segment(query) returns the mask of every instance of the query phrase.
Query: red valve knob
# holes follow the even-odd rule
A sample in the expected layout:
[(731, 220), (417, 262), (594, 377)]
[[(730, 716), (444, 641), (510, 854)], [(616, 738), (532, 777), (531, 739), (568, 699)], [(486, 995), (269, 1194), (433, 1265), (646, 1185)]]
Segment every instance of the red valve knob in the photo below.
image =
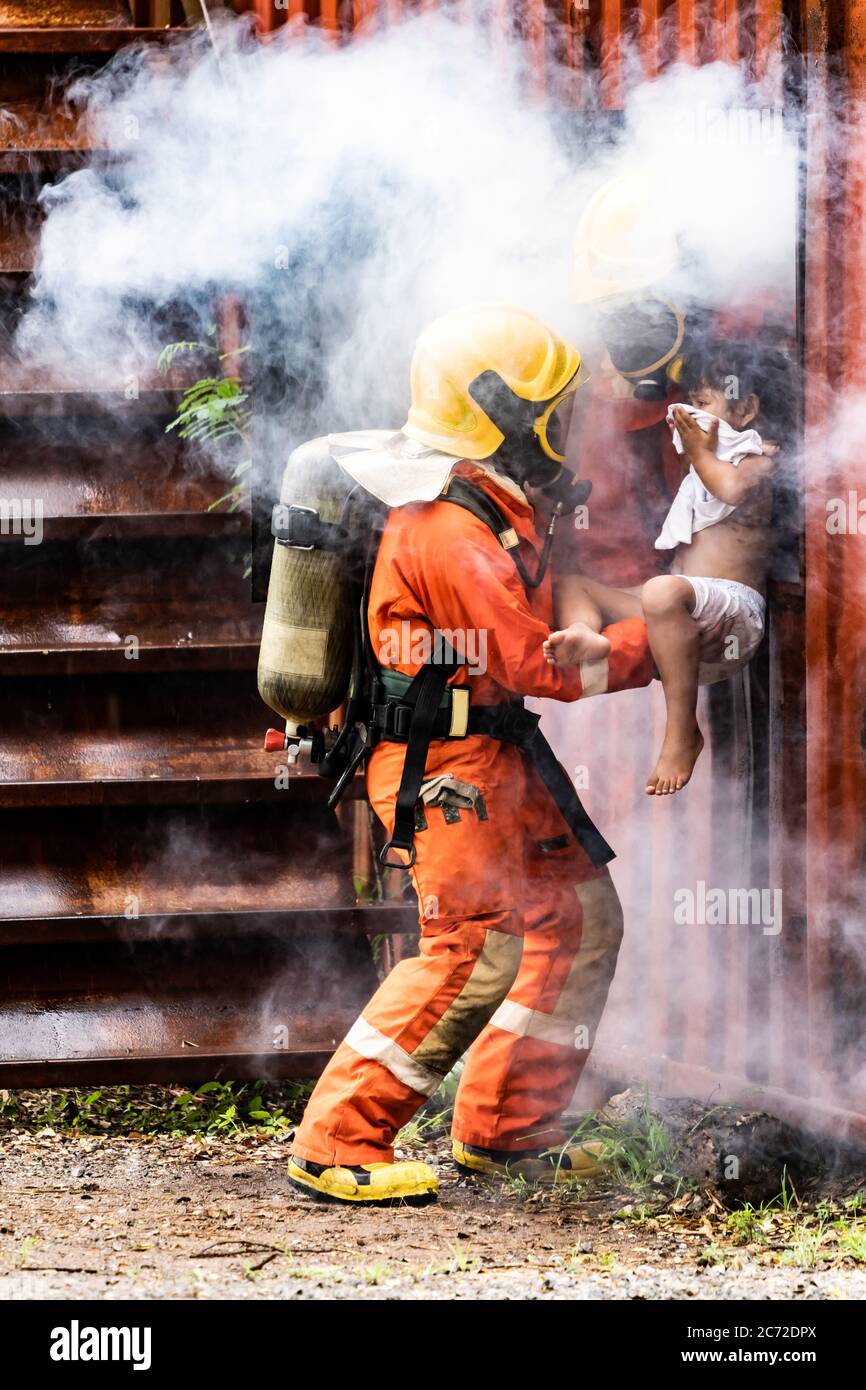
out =
[(271, 752), (283, 751), (286, 747), (286, 736), (284, 732), (276, 729), (271, 728), (266, 731), (264, 742), (264, 751)]

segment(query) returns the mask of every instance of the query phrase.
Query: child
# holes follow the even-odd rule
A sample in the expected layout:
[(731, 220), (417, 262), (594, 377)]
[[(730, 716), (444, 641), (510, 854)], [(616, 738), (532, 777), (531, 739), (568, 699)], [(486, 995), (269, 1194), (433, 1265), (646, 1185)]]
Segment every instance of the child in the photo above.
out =
[[(765, 580), (773, 545), (771, 475), (778, 446), (749, 426), (756, 424), (779, 440), (783, 436), (785, 414), (791, 411), (788, 363), (781, 353), (747, 344), (721, 344), (690, 357), (682, 383), (691, 405), (674, 405), (667, 413), (675, 444), (690, 466), (655, 543), (657, 549), (675, 549), (670, 574), (653, 577), (638, 589), (618, 589), (581, 576), (574, 589), (579, 617), (563, 630), (551, 633), (543, 648), (551, 664), (574, 664), (604, 656), (608, 646), (600, 631), (607, 623), (631, 616), (643, 616), (666, 699), (667, 721), (663, 746), (645, 789), (650, 796), (676, 792), (687, 784), (704, 743), (696, 718), (697, 686), (728, 678), (748, 662), (762, 640), (766, 617)], [(726, 634), (709, 659), (700, 639), (711, 628)]]

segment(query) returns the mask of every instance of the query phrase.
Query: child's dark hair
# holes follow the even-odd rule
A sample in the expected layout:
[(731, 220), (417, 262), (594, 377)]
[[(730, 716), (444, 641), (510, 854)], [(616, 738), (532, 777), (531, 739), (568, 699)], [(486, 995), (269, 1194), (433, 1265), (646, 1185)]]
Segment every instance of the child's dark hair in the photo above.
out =
[(760, 415), (756, 424), (767, 438), (775, 440), (783, 446), (790, 441), (796, 430), (798, 414), (795, 373), (792, 363), (783, 351), (757, 343), (715, 341), (698, 345), (688, 351), (680, 385), (685, 394), (705, 388), (719, 390), (736, 399), (744, 399), (753, 393), (760, 400)]

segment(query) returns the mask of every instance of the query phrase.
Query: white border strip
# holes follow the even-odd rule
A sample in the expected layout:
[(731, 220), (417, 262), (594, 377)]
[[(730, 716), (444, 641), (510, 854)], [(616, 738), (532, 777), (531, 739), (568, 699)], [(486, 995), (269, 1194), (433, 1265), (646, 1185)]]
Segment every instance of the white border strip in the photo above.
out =
[(375, 1028), (360, 1015), (345, 1038), (345, 1043), (362, 1056), (380, 1063), (400, 1082), (424, 1097), (432, 1095), (441, 1083), (442, 1077), (417, 1061), (393, 1040)]
[(587, 697), (608, 692), (609, 683), (609, 660), (606, 656), (594, 661), (585, 661), (580, 663), (580, 671), (582, 687), (582, 696)]
[(575, 1047), (576, 1031), (577, 1026), (572, 1022), (535, 1010), (507, 998), (495, 1012), (490, 1022), (501, 1029), (519, 1036), (528, 1036), (560, 1046)]

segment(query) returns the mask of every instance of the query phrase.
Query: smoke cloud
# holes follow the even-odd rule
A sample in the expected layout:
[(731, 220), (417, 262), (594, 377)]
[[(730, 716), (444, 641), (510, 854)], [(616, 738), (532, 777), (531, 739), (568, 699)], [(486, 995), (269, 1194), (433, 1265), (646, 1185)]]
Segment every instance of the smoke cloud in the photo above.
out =
[(217, 25), (217, 53), (201, 29), (167, 53), (132, 47), (73, 90), (94, 132), (115, 158), (72, 173), (43, 193), (46, 214), (33, 296), (17, 335), (17, 351), (26, 361), (90, 380), (150, 369), (167, 336), (172, 305), (205, 332), (217, 292), (238, 291), (254, 306), (258, 344), (302, 390), (290, 417), (277, 406), (272, 435), (275, 470), (282, 466), (288, 444), (324, 428), (396, 425), (405, 417), (408, 361), (416, 334), (432, 317), (468, 301), (516, 302), (544, 316), (585, 350), (591, 334), (587, 315), (570, 298), (571, 252), (577, 219), (593, 190), (614, 173), (639, 170), (658, 182), (658, 216), (681, 236), (688, 295), (733, 304), (790, 277), (794, 238), (795, 147), (771, 112), (762, 119), (743, 75), (733, 67), (680, 68), (634, 91), (621, 129), (585, 125), (568, 110), (554, 74), (544, 104), (531, 94), (524, 45), (493, 43), (481, 15), (473, 24), (429, 14), (338, 49), (314, 32), (255, 44), (245, 21), (227, 18)]

